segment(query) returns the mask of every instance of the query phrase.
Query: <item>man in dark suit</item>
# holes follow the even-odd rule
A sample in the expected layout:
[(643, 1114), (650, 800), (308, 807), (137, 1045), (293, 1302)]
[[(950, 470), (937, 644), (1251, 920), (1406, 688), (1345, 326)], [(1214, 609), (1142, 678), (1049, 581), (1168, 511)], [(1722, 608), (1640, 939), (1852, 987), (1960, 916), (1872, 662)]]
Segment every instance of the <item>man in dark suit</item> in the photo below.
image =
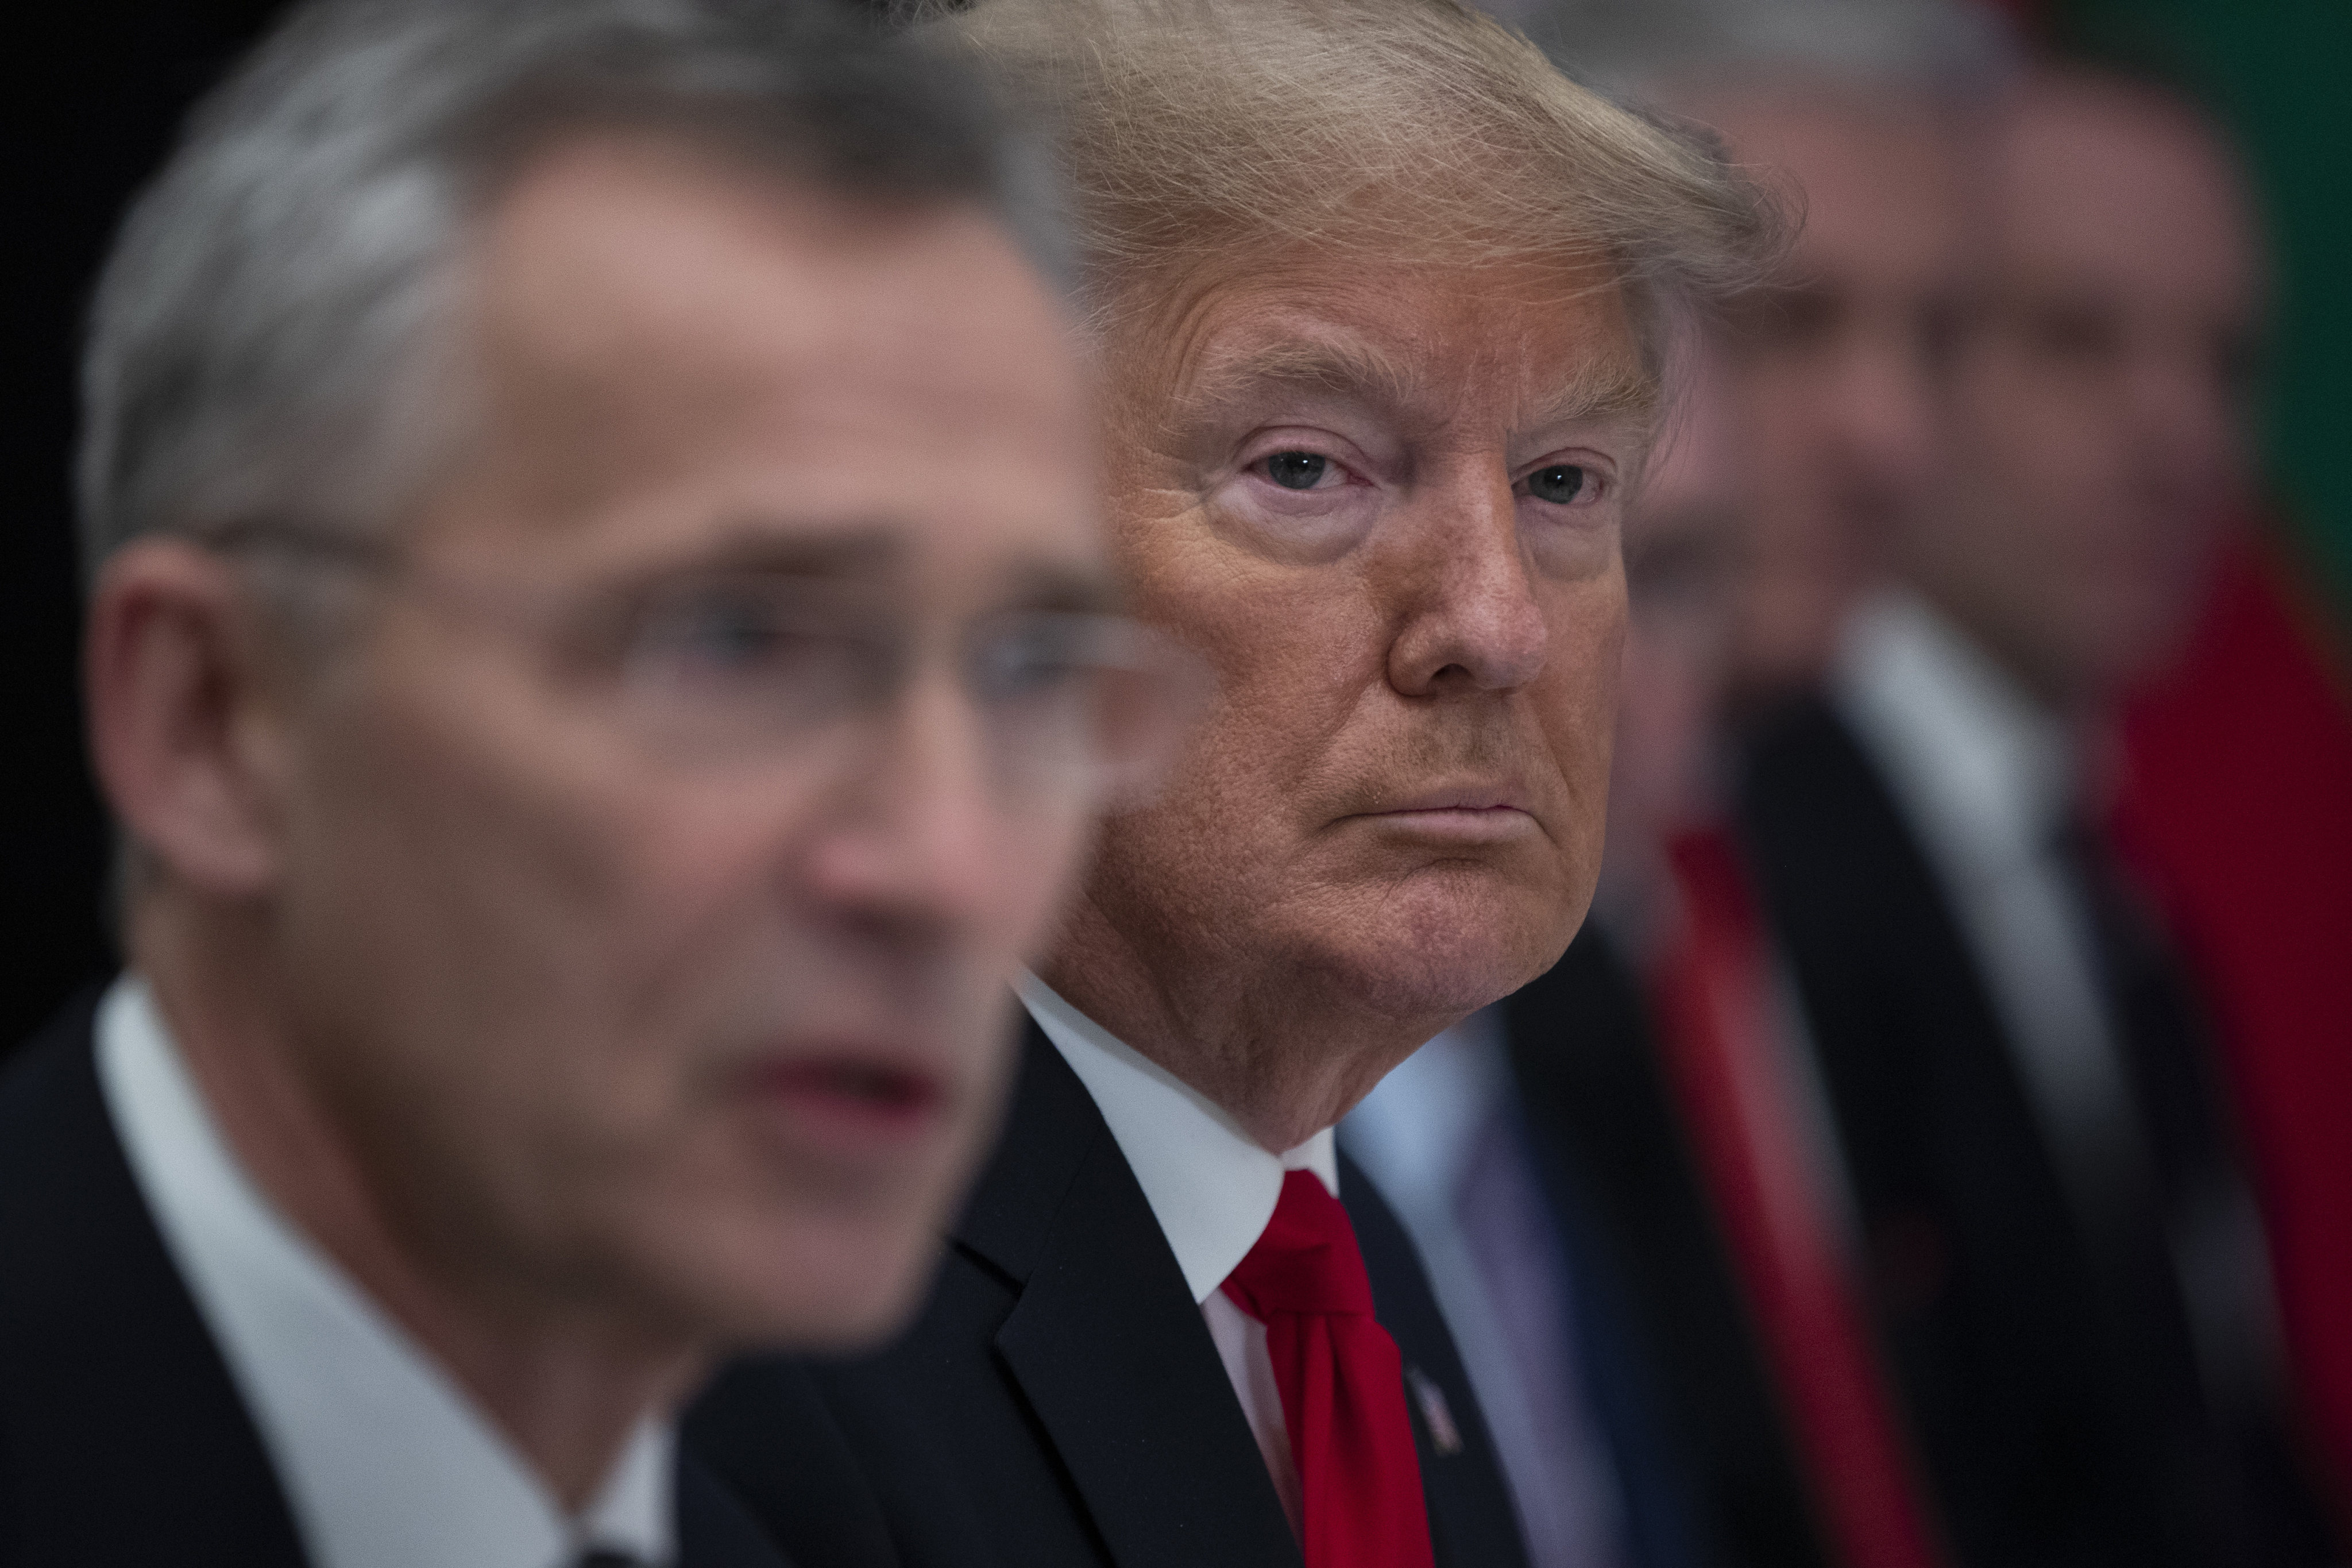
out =
[(1667, 300), (1751, 268), (1769, 227), (1757, 195), (1709, 157), (1568, 83), (1524, 42), (1459, 8), (1411, 3), (1143, 5), (1009, 2), (973, 9), (965, 36), (1055, 119), (1110, 388), (1104, 450), (1119, 549), (1147, 616), (1202, 650), (1221, 682), (1210, 718), (1161, 794), (1113, 818), (1082, 899), (1021, 994), (1032, 1022), (1013, 1121), (915, 1332), (878, 1358), (741, 1368), (700, 1407), (690, 1437), (793, 1542), (814, 1539), (789, 1484), (809, 1455), (859, 1468), (872, 1561), (1023, 1564), (1306, 1563), (1311, 1568), (1510, 1567), (1524, 1556), (1486, 1426), (1407, 1239), (1331, 1135), (1335, 1121), (1421, 1041), (1552, 964), (1581, 921), (1596, 876), (1623, 596), (1616, 519), (1649, 444)]
[(669, 0), (408, 0), (302, 11), (216, 99), (132, 218), (100, 284), (86, 374), (92, 752), (121, 829), (128, 973), (31, 1045), (0, 1089), (0, 1562), (31, 1564), (774, 1564), (759, 1529), (676, 1448), (673, 1412), (719, 1355), (748, 1346), (869, 1344), (911, 1309), (1007, 1078), (1003, 989), (1074, 868), (1097, 803), (1173, 735), (1164, 668), (1140, 629), (1114, 616), (1085, 448), (1087, 409), (1060, 306), (1022, 253), (1033, 209), (1004, 180), (984, 99), (958, 70), (799, 7)]
[(2259, 260), (2236, 174), (2212, 130), (2184, 104), (2131, 84), (2053, 71), (2032, 78), (2001, 111), (1995, 142), (1990, 301), (1950, 363), (1960, 482), (1922, 500), (1894, 532), (1902, 582), (1856, 614), (1822, 699), (1798, 704), (1758, 738), (1742, 806), (1756, 866), (1808, 1012), (1875, 1278), (1882, 1326), (1958, 1558), (1985, 1564), (2294, 1563), (2330, 1559), (2289, 1445), (2268, 1311), (2265, 1253), (2217, 1069), (2182, 969), (2106, 856), (2096, 831), (2102, 756), (2120, 699), (2184, 631), (2207, 559), (2246, 482), (2242, 402), (2260, 309)]

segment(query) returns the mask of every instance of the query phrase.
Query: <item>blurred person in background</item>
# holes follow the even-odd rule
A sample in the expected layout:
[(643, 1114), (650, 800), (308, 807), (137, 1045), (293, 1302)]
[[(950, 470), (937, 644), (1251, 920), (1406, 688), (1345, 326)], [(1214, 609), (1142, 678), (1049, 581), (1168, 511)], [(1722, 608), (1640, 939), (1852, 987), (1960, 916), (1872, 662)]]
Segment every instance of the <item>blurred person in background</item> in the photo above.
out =
[(1528, 19), (1531, 33), (1571, 70), (1719, 133), (1732, 159), (1777, 184), (1802, 216), (1794, 251), (1780, 282), (1747, 301), (1736, 384), (1750, 437), (1746, 486), (1749, 521), (1733, 592), (1732, 676), (1735, 699), (1750, 707), (1815, 681), (1828, 667), (1845, 613), (1883, 569), (1890, 533), (1944, 479), (1951, 352), (1980, 289), (1984, 218), (1977, 173), (1982, 160), (1978, 121), (2008, 67), (2000, 33), (1969, 7), (1941, 0), (1557, 0)]
[(2181, 638), (2217, 542), (2246, 493), (2245, 400), (2261, 332), (2263, 269), (2239, 173), (2214, 129), (2187, 105), (2150, 88), (2053, 68), (2031, 76), (2005, 104), (1991, 147), (1993, 276), (1983, 317), (1954, 354), (1954, 478), (1891, 532), (1896, 582), (1852, 618), (1820, 701), (1798, 706), (1757, 738), (1742, 814), (1776, 926), (1794, 965), (1874, 1265), (1882, 1325), (1957, 1554), (1971, 1563), (2307, 1563), (2330, 1560), (2284, 1415), (2262, 1236), (2193, 987), (2103, 846), (2105, 770), (2119, 701)]
[(123, 838), (128, 972), (24, 1048), (0, 1089), (0, 1562), (28, 1564), (758, 1564), (778, 1561), (751, 1521), (676, 1448), (673, 1413), (719, 1353), (750, 1344), (866, 1344), (904, 1318), (1001, 1101), (1006, 981), (1052, 914), (1108, 789), (1166, 738), (1141, 631), (1108, 615), (1112, 579), (1096, 522), (1085, 386), (1059, 302), (1024, 253), (1052, 237), (977, 86), (950, 63), (870, 37), (813, 6), (668, 0), (425, 0), (301, 10), (195, 119), (187, 142), (132, 213), (100, 287), (85, 373), (89, 740)]
[[(1624, 607), (1618, 521), (1650, 447), (1677, 303), (1754, 276), (1775, 226), (1759, 194), (1706, 153), (1565, 81), (1531, 47), (1456, 7), (1417, 0), (1007, 0), (971, 10), (968, 35), (1022, 87), (1045, 89), (1061, 121), (1112, 405), (1103, 438), (1118, 541), (1147, 616), (1204, 649), (1222, 679), (1213, 711), (1160, 798), (1114, 817), (1078, 909), (1022, 995), (1035, 1023), (1006, 1142), (955, 1234), (955, 1258), (912, 1336), (880, 1357), (834, 1364), (754, 1363), (722, 1383), (697, 1411), (691, 1439), (797, 1541), (796, 1456), (845, 1445), (865, 1473), (876, 1562), (1056, 1565), (1307, 1564), (1309, 1568), (1510, 1568), (1523, 1553), (1485, 1421), (1409, 1240), (1331, 1126), (1430, 1037), (1553, 965), (1582, 919), (1598, 871)], [(1586, 1529), (1605, 1539), (1614, 1505), (1596, 1494)]]

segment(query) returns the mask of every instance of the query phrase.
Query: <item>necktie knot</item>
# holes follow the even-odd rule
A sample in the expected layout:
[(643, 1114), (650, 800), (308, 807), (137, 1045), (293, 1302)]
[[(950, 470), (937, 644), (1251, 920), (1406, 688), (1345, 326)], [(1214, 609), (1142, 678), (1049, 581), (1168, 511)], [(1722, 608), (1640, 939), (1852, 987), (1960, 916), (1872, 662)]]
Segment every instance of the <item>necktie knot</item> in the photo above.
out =
[(1276, 1207), (1260, 1238), (1225, 1282), (1226, 1292), (1250, 1315), (1264, 1322), (1276, 1314), (1370, 1317), (1374, 1310), (1368, 1274), (1346, 1209), (1313, 1173), (1295, 1169), (1286, 1173)]
[(1286, 1173), (1274, 1215), (1257, 1242), (1222, 1288), (1244, 1310), (1265, 1325), (1267, 1352), (1299, 1478), (1302, 1546), (1307, 1568), (1432, 1568), (1433, 1551), (1398, 1348), (1375, 1316), (1369, 1276), (1347, 1210), (1310, 1171)]

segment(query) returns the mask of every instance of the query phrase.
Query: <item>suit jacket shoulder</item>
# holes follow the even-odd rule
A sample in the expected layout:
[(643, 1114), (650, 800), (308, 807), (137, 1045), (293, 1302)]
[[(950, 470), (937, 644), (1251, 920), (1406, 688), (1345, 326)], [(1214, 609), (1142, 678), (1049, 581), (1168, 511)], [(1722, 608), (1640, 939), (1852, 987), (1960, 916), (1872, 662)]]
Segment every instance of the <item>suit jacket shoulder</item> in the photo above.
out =
[(108, 1116), (94, 1068), (92, 995), (18, 1053), (0, 1084), (0, 1562), (26, 1565), (299, 1565), (306, 1559), (262, 1442), (140, 1195)]
[[(1298, 1568), (1299, 1550), (1203, 1321), (1139, 1184), (1084, 1088), (1051, 1045), (1030, 1028), (1006, 1134), (954, 1234), (935, 1289), (909, 1333), (878, 1355), (837, 1362), (774, 1360), (740, 1365), (722, 1379), (689, 1418), (688, 1439), (797, 1554), (828, 1527), (812, 1512), (845, 1510), (861, 1518), (862, 1563), (1038, 1568), (1181, 1568), (1204, 1563)], [(1409, 1326), (1391, 1325), (1410, 1359), (1443, 1387), (1459, 1428), (1481, 1446), (1473, 1453), (1424, 1459), (1425, 1476), (1483, 1469), (1487, 1480), (1438, 1479), (1430, 1490), (1433, 1514), (1494, 1513), (1502, 1491), (1475, 1409), (1408, 1247), (1385, 1209), (1358, 1211), (1384, 1321), (1393, 1302)], [(864, 1481), (862, 1500), (820, 1505), (793, 1485), (781, 1465), (810, 1450), (850, 1459)], [(1448, 1568), (1520, 1563), (1507, 1502), (1498, 1527), (1512, 1546), (1508, 1556), (1446, 1555)], [(1465, 1553), (1485, 1551), (1478, 1525), (1455, 1529)]]

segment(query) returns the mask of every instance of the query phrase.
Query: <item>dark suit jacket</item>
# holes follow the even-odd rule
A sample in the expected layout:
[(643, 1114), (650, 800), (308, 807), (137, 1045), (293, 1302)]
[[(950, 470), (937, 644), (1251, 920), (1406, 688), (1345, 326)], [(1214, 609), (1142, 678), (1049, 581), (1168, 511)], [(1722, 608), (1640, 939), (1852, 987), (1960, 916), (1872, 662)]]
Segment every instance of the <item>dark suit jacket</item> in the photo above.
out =
[[(2326, 1556), (2309, 1499), (2292, 1471), (2278, 1429), (2227, 1431), (2205, 1405), (2180, 1300), (2157, 1234), (2092, 1237), (2078, 1224), (2017, 1074), (1981, 972), (1916, 836), (1873, 763), (1827, 703), (1808, 700), (1758, 732), (1741, 794), (1741, 823), (1771, 920), (1798, 983), (1849, 1165), (1874, 1274), (1876, 1313), (1954, 1544), (1963, 1561), (1989, 1565), (2298, 1563)], [(2227, 1151), (2201, 1052), (2173, 1005), (2168, 1028), (2126, 1028), (2126, 1065), (2168, 1200), (2215, 1169)], [(2150, 1000), (2144, 985), (2125, 1001), (2126, 1018)]]
[(1820, 1568), (1828, 1562), (1785, 1415), (1657, 1052), (1650, 1016), (1637, 983), (1597, 923), (1589, 921), (1559, 964), (1503, 1004), (1503, 1018), (1524, 1125), (1573, 1277), (1592, 1405), (1608, 1432), (1625, 1489), (1638, 1560), (1708, 1562), (1748, 1568)]
[[(17, 1054), (0, 1080), (0, 1563), (14, 1568), (298, 1568), (307, 1561), (262, 1441), (141, 1196), (107, 1111), (95, 1069), (91, 998), (85, 998)], [(679, 1541), (685, 1568), (782, 1568), (782, 1561), (742, 1510), (698, 1465), (681, 1463), (678, 1478)]]
[[(688, 1416), (688, 1441), (793, 1553), (808, 1560), (927, 1568), (990, 1563), (1001, 1568), (1297, 1568), (1302, 1555), (1200, 1311), (1135, 1177), (1088, 1094), (1053, 1046), (1031, 1026), (1005, 1138), (959, 1225), (932, 1296), (909, 1334), (879, 1355), (845, 1362), (760, 1361), (734, 1368)], [(1433, 1433), (1425, 1405), (1408, 1394), (1438, 1563), (1445, 1568), (1524, 1568), (1524, 1552), (1483, 1419), (1408, 1240), (1361, 1173), (1343, 1162), (1342, 1191), (1370, 1273), (1378, 1314), (1407, 1363), (1442, 1391), (1454, 1431)], [(853, 1523), (840, 1500), (816, 1518), (803, 1467), (832, 1475), (845, 1458), (862, 1476)]]

